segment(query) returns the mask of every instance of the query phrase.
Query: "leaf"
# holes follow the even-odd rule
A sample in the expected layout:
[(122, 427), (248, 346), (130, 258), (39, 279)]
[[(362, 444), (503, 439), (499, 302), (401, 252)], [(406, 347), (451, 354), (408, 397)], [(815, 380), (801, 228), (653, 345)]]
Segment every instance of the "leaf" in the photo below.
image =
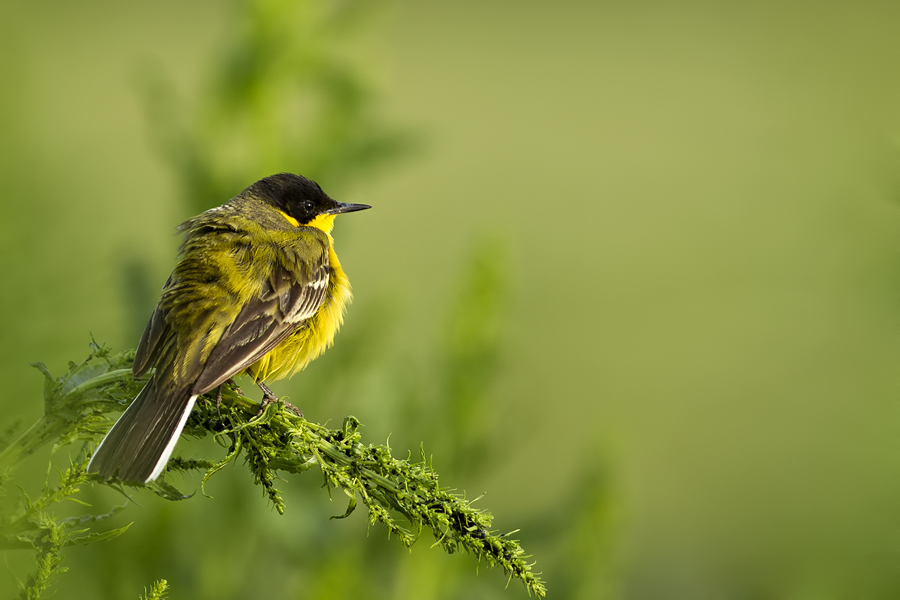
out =
[(162, 498), (173, 501), (178, 501), (190, 498), (194, 494), (186, 495), (182, 494), (177, 488), (161, 479), (151, 481), (144, 485)]
[(29, 364), (38, 370), (43, 373), (46, 378), (52, 381), (55, 381), (55, 379), (44, 362), (34, 362)]
[(66, 545), (88, 545), (92, 543), (111, 540), (127, 531), (132, 524), (131, 522), (129, 524), (121, 528), (109, 530), (105, 532), (94, 532), (84, 536), (74, 537), (69, 537), (66, 542)]
[(350, 497), (347, 509), (343, 515), (335, 515), (329, 518), (332, 519), (342, 519), (346, 518), (352, 514), (356, 508), (357, 504), (356, 493), (347, 492), (347, 495)]
[(49, 405), (59, 389), (59, 384), (56, 378), (55, 379), (44, 362), (36, 362), (34, 363), (30, 363), (31, 366), (39, 370), (44, 375), (43, 396), (45, 407)]
[(204, 475), (201, 482), (201, 492), (205, 496), (210, 498), (213, 497), (205, 493), (205, 485), (212, 475), (222, 469), (236, 458), (240, 452), (241, 448), (241, 441), (239, 436), (235, 436), (234, 447), (233, 451), (228, 454), (225, 458), (208, 469)]
[(108, 365), (101, 363), (96, 363), (89, 365), (83, 363), (72, 370), (62, 389), (63, 394), (69, 393), (80, 385), (105, 373), (109, 370)]
[(167, 596), (168, 588), (168, 582), (163, 579), (155, 581), (149, 592), (145, 589), (144, 595), (141, 598), (141, 600), (162, 600)]

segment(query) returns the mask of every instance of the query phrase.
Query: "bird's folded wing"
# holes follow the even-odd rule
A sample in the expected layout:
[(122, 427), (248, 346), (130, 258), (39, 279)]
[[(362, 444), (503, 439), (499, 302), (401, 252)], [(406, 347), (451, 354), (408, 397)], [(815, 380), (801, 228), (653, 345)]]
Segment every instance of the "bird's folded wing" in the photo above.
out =
[(235, 319), (226, 329), (210, 354), (191, 393), (201, 394), (213, 389), (256, 362), (296, 330), (301, 323), (315, 314), (325, 299), (329, 281), (329, 269), (325, 253), (318, 264), (314, 266), (309, 275), (292, 272), (280, 264), (276, 265), (258, 297), (252, 298), (241, 310)]
[[(133, 366), (133, 372), (136, 377), (142, 376), (156, 363), (162, 347), (161, 340), (168, 327), (165, 321), (165, 312), (161, 306), (157, 306), (147, 325), (136, 350)], [(163, 288), (164, 289), (170, 286), (172, 278), (171, 274)]]

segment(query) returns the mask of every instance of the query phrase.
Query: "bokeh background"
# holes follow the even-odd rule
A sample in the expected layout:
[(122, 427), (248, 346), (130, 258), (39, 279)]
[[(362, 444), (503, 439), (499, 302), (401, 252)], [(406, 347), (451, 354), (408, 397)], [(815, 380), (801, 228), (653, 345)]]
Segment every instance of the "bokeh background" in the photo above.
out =
[[(0, 243), (3, 259), (0, 330), (3, 425), (32, 422), (41, 412), (41, 375), (27, 364), (44, 360), (57, 373), (86, 355), (91, 337), (116, 349), (134, 347), (175, 257), (177, 222), (224, 201), (258, 178), (284, 169), (310, 175), (339, 200), (370, 203), (375, 209), (339, 219), (334, 236), (357, 295), (334, 349), (297, 378), (274, 385), (319, 422), (357, 415), (370, 442), (388, 439), (399, 456), (424, 446), (446, 485), (479, 496), (500, 530), (516, 529), (556, 598), (895, 598), (900, 592), (900, 414), (897, 395), (900, 196), (900, 5), (894, 2), (457, 2), (451, 3), (252, 0), (136, 3), (5, 0), (0, 6)], [(445, 556), (426, 536), (409, 553), (358, 514), (337, 522), (345, 501), (329, 500), (314, 472), (283, 484), (289, 512), (278, 517), (241, 468), (228, 468), (192, 499), (174, 504), (147, 493), (113, 519), (133, 528), (112, 542), (68, 550), (54, 598), (134, 598), (155, 579), (168, 578), (174, 598), (520, 598), (524, 588), (464, 556)], [(0, 590), (11, 596), (32, 567), (30, 554), (10, 552), (0, 573)], [(31, 494), (45, 481), (48, 451), (15, 475)], [(104, 488), (83, 496), (101, 510), (123, 501)], [(184, 441), (182, 453), (216, 453), (214, 444)], [(199, 488), (199, 478), (174, 481), (187, 492)]]

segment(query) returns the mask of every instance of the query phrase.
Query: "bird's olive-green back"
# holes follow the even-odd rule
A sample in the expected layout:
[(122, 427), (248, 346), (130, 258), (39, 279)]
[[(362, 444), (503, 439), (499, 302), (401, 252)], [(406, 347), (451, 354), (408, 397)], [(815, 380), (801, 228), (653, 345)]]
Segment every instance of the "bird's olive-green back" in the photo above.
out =
[(198, 379), (211, 353), (231, 324), (251, 301), (260, 297), (268, 281), (274, 289), (276, 273), (288, 271), (300, 286), (311, 281), (316, 270), (328, 261), (330, 239), (326, 233), (313, 227), (294, 227), (279, 211), (260, 199), (250, 196), (240, 196), (226, 204), (207, 211), (178, 227), (185, 235), (177, 264), (164, 289), (158, 306), (139, 345), (135, 362), (135, 372), (142, 372), (160, 360), (174, 362), (174, 383), (178, 385)]

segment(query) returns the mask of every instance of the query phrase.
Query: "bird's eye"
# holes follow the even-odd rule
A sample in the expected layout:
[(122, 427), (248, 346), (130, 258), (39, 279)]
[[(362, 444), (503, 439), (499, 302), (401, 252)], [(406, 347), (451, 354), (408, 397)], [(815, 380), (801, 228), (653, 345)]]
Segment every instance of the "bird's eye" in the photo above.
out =
[(311, 201), (305, 201), (304, 204), (304, 209), (308, 212), (312, 212), (314, 208), (314, 203)]

